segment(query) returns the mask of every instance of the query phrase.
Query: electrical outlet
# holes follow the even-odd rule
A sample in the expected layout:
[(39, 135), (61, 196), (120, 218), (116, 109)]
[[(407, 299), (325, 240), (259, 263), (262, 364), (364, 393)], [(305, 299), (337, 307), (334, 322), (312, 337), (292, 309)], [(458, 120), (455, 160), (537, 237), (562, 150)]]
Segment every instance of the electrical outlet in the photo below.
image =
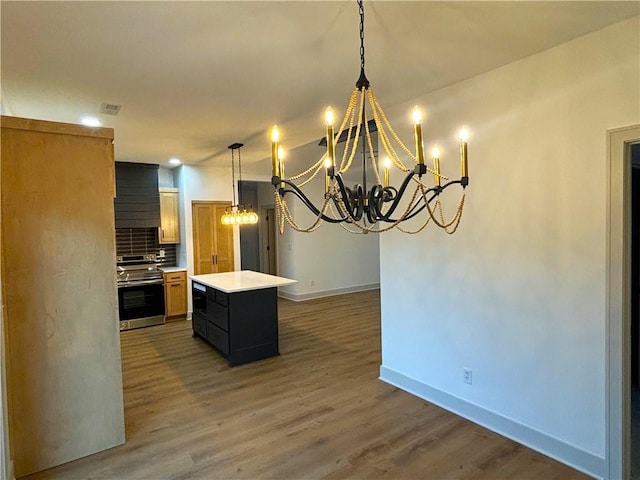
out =
[(466, 383), (471, 385), (472, 383), (472, 370), (468, 368), (463, 368), (463, 381)]
[(313, 286), (311, 287), (315, 286), (315, 281), (313, 280), (310, 281), (310, 286)]

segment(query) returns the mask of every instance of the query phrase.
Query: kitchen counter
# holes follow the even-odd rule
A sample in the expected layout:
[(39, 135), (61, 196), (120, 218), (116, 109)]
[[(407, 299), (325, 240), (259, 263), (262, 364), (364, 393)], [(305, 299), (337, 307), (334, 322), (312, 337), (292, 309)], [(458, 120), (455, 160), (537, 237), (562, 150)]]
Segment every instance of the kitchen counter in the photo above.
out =
[(261, 289), (283, 286), (297, 283), (297, 280), (285, 278), (248, 270), (241, 271), (218, 273), (190, 276), (191, 281), (228, 293), (233, 293)]

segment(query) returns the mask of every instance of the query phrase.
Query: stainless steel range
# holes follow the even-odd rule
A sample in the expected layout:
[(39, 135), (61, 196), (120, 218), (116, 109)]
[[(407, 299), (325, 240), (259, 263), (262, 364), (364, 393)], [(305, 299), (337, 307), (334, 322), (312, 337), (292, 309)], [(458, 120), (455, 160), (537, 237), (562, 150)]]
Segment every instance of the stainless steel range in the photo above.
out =
[(155, 254), (131, 256), (118, 256), (116, 272), (118, 292), (120, 331), (160, 324), (165, 322), (165, 309), (163, 275), (160, 269), (161, 262)]

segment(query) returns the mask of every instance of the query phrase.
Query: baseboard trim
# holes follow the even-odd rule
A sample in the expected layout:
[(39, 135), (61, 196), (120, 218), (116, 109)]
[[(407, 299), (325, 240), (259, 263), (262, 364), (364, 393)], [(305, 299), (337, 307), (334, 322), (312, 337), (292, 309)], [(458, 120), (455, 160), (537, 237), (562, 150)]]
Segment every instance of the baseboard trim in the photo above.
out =
[(278, 292), (278, 296), (295, 302), (299, 302), (314, 299), (345, 294), (365, 291), (379, 289), (381, 284), (375, 283), (373, 284), (361, 285), (336, 289), (320, 291), (303, 294), (296, 294), (280, 291)]
[(606, 471), (606, 464), (605, 459), (583, 450), (544, 433), (505, 417), (455, 396), (434, 388), (415, 379), (385, 366), (381, 364), (379, 379), (471, 421), (530, 448), (591, 476), (598, 478), (603, 478)]

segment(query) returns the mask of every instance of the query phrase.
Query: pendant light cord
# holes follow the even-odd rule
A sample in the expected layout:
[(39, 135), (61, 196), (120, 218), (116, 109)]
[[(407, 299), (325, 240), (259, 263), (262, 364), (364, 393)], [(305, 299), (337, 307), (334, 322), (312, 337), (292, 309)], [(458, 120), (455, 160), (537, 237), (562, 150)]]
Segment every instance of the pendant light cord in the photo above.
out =
[(237, 205), (236, 197), (235, 178), (235, 170), (234, 153), (234, 149), (232, 149), (232, 180), (233, 200), (233, 205)]

